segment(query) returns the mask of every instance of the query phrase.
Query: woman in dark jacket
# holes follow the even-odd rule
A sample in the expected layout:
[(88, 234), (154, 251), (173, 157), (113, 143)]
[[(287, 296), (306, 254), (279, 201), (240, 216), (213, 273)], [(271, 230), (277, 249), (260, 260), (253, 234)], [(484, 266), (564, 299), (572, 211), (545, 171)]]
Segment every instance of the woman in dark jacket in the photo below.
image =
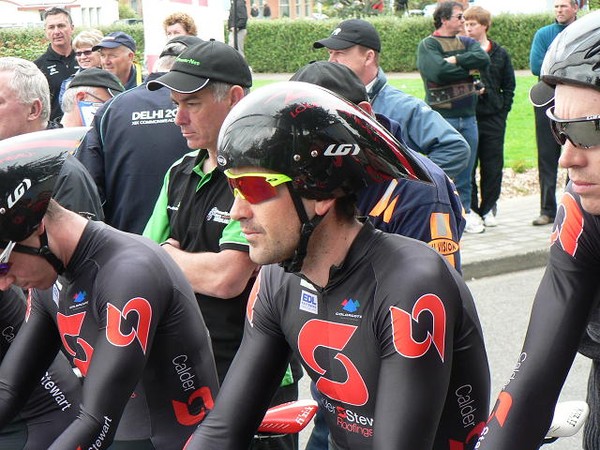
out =
[(489, 55), (491, 63), (486, 70), (481, 73), (481, 87), (476, 112), (479, 135), (476, 168), (479, 163), (480, 175), (479, 200), (475, 172), (472, 179), (472, 209), (482, 217), (485, 226), (492, 227), (497, 225), (496, 217), (496, 204), (501, 192), (504, 144), (507, 116), (512, 106), (516, 82), (513, 68), (510, 56), (504, 48), (486, 36), (491, 24), (491, 13), (480, 6), (474, 6), (467, 9), (464, 14), (466, 34), (480, 43), (482, 47)]

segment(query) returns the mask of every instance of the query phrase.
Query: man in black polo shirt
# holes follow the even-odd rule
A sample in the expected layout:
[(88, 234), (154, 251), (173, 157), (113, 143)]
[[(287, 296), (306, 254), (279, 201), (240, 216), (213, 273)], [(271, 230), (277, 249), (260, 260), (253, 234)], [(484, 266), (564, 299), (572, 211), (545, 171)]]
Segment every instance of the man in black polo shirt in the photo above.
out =
[[(253, 284), (257, 267), (248, 256), (249, 246), (238, 222), (230, 219), (230, 211), (234, 198), (223, 172), (217, 170), (217, 140), (222, 123), (229, 112), (247, 93), (252, 84), (252, 77), (248, 66), (241, 54), (226, 44), (212, 40), (200, 43), (182, 52), (168, 73), (147, 83), (148, 90), (156, 90), (166, 86), (171, 92), (171, 98), (178, 107), (175, 121), (190, 148), (199, 149), (184, 156), (168, 170), (160, 195), (143, 234), (161, 244), (183, 271), (194, 290), (210, 334), (219, 378), (222, 382), (242, 339), (247, 301)], [(294, 364), (295, 370), (289, 369), (273, 400), (273, 404), (297, 399), (298, 381), (302, 374), (301, 366)], [(297, 437), (286, 436), (274, 442), (257, 442), (253, 449), (297, 449)]]
[(59, 100), (59, 94), (62, 82), (67, 78), (76, 73), (79, 68), (72, 45), (72, 36), (74, 28), (70, 14), (67, 10), (57, 7), (52, 7), (44, 13), (45, 38), (49, 41), (49, 45), (45, 53), (38, 57), (34, 62), (39, 69), (43, 72), (47, 79), (49, 84), (51, 97), (51, 111), (50, 120), (57, 120), (62, 116), (62, 112)]

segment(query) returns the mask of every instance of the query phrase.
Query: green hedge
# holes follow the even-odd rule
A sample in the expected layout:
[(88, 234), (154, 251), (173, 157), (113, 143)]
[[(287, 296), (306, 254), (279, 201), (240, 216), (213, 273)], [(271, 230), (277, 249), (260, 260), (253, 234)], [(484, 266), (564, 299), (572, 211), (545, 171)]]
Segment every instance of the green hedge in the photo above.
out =
[[(325, 49), (315, 50), (312, 47), (313, 42), (328, 36), (340, 20), (328, 20), (320, 21), (283, 19), (267, 21), (256, 20), (249, 23), (245, 47), (246, 58), (255, 72), (293, 72), (311, 60), (327, 58), (327, 54)], [(401, 18), (388, 16), (367, 19), (376, 27), (382, 39), (381, 65), (387, 72), (410, 72), (416, 70), (416, 50), (419, 42), (433, 31), (432, 19), (423, 17)], [(491, 38), (506, 47), (511, 56), (515, 69), (527, 69), (531, 42), (534, 34), (537, 29), (552, 22), (552, 15), (502, 15), (495, 18), (490, 33)]]
[[(19, 57), (33, 61), (39, 56), (46, 51), (48, 44), (45, 39), (44, 30), (40, 27), (34, 28), (6, 28), (0, 29), (0, 56), (14, 56)], [(115, 31), (123, 31), (129, 34), (135, 39), (137, 46), (136, 59), (143, 62), (144, 44), (144, 37), (142, 25), (127, 26), (119, 25), (96, 27), (105, 34)], [(76, 28), (74, 35), (85, 28)]]
[[(253, 20), (249, 21), (245, 50), (248, 62), (255, 72), (288, 73), (294, 72), (309, 61), (327, 58), (326, 49), (315, 50), (311, 47), (314, 41), (328, 36), (340, 20), (334, 19), (320, 21), (279, 19), (281, 20)], [(386, 16), (367, 19), (374, 24), (381, 36), (382, 42), (381, 66), (388, 72), (410, 72), (416, 70), (416, 49), (419, 41), (433, 31), (432, 18), (417, 17), (405, 18)], [(490, 34), (491, 38), (507, 48), (511, 56), (515, 69), (528, 69), (529, 50), (533, 35), (538, 28), (552, 22), (553, 15), (500, 15), (494, 19)], [(0, 56), (17, 56), (32, 60), (44, 52), (46, 45), (42, 28), (31, 28), (27, 29), (0, 29)], [(142, 25), (124, 26), (98, 27), (103, 33), (119, 30), (124, 31), (133, 36), (138, 45), (137, 61), (143, 61), (143, 52), (144, 42)]]

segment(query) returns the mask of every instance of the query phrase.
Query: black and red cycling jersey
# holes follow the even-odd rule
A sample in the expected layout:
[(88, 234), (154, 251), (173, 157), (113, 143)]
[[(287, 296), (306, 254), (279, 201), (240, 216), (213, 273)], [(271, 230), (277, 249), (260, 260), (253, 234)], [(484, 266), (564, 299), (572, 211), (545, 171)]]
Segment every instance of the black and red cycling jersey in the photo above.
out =
[(327, 286), (320, 288), (298, 275), (284, 272), (277, 264), (262, 267), (248, 304), (247, 321), (243, 341), (220, 392), (215, 408), (194, 434), (185, 450), (213, 449), (234, 450), (246, 448), (285, 369), (289, 355), (294, 350), (323, 397), (322, 403), (333, 443), (337, 449), (432, 449), (461, 450), (473, 447), (488, 415), (490, 388), (489, 368), (480, 324), (472, 298), (462, 278), (441, 256), (421, 241), (377, 231), (368, 221), (357, 236), (341, 266), (332, 268)]
[(537, 449), (541, 444), (553, 418), (554, 408), (583, 336), (587, 328), (590, 338), (600, 342), (599, 336), (593, 332), (595, 323), (589, 319), (597, 311), (600, 292), (600, 216), (595, 216), (583, 210), (579, 196), (574, 192), (569, 184), (559, 206), (551, 236), (550, 259), (535, 298), (524, 344), (513, 372), (499, 396), (486, 427), (478, 443), (477, 449), (513, 450)]
[(155, 449), (181, 449), (189, 436), (211, 408), (218, 389), (218, 382), (209, 336), (190, 285), (168, 254), (154, 243), (142, 237), (118, 231), (98, 222), (89, 221), (63, 274), (52, 290), (34, 291), (29, 301), (29, 318), (13, 342), (0, 368), (0, 426), (10, 418), (10, 411), (21, 404), (33, 385), (37, 383), (61, 347), (83, 376), (82, 400), (77, 417), (53, 444), (50, 449), (105, 449), (111, 444), (119, 425), (118, 440), (149, 440)]
[[(24, 406), (17, 412), (11, 423), (0, 430), (0, 449), (12, 449), (45, 450), (76, 418), (81, 398), (81, 388), (80, 383), (64, 355), (59, 353), (48, 369), (38, 381)], [(2, 361), (25, 320), (26, 310), (25, 296), (19, 288), (13, 287), (8, 290), (0, 293), (0, 359)]]

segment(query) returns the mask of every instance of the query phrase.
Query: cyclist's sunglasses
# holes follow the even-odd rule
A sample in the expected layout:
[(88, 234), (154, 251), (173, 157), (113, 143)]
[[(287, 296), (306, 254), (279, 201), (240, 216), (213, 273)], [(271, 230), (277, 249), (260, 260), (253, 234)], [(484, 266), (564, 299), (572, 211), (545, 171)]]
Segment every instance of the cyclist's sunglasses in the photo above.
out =
[(6, 244), (5, 250), (0, 254), (0, 276), (6, 275), (9, 271), (12, 264), (9, 260), (10, 256), (15, 245), (15, 242), (11, 241)]
[(550, 107), (545, 113), (550, 120), (552, 133), (554, 137), (559, 144), (564, 145), (567, 139), (574, 145), (579, 148), (588, 149), (593, 147), (600, 146), (600, 115), (595, 115), (572, 119), (559, 119), (554, 116), (554, 107)]
[(277, 195), (276, 187), (284, 183), (292, 181), (292, 179), (286, 175), (281, 174), (263, 173), (252, 173), (232, 174), (229, 169), (224, 171), (225, 175), (227, 176), (228, 182), (235, 196), (246, 200), (252, 204), (257, 204), (272, 198)]

